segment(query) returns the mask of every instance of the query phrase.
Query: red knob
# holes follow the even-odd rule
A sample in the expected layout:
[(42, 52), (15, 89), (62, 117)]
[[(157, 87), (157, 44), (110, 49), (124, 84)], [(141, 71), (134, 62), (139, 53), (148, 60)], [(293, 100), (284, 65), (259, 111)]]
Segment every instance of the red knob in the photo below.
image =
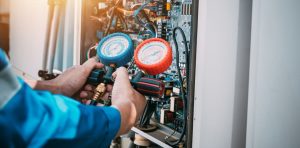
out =
[(134, 88), (142, 94), (146, 96), (156, 97), (159, 98), (163, 96), (165, 90), (165, 86), (164, 83), (160, 80), (144, 77), (143, 77), (137, 82), (133, 83)]
[(134, 56), (135, 61), (137, 66), (142, 70), (148, 74), (152, 75), (156, 75), (165, 71), (168, 69), (172, 62), (172, 50), (169, 43), (166, 41), (160, 38), (152, 38), (142, 42), (142, 43), (138, 45), (135, 51)]

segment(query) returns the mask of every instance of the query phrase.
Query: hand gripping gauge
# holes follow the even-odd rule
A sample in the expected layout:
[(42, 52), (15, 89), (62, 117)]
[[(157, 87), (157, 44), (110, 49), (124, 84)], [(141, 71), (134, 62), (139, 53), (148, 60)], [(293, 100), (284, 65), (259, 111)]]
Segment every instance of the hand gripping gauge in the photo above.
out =
[[(122, 66), (126, 64), (132, 59), (133, 53), (133, 44), (131, 38), (127, 35), (123, 33), (115, 33), (107, 36), (100, 41), (97, 48), (97, 55), (100, 60), (103, 64), (107, 66), (109, 72), (107, 73), (106, 74), (104, 70), (98, 69), (93, 71), (88, 79), (88, 83), (93, 84), (98, 84), (104, 81), (110, 81), (113, 70), (118, 67)], [(103, 76), (106, 75), (106, 77)]]
[(111, 84), (113, 83), (112, 78), (112, 74), (115, 70), (115, 68), (120, 67), (128, 63), (131, 59), (133, 55), (133, 44), (131, 39), (128, 35), (121, 33), (115, 33), (107, 36), (100, 41), (98, 46), (97, 49), (97, 55), (101, 62), (105, 65), (106, 65), (107, 69), (106, 71), (102, 70), (95, 70), (93, 71), (87, 81), (91, 84), (98, 84), (95, 90), (95, 94), (90, 104), (95, 105), (99, 102), (103, 101), (101, 100), (106, 90), (106, 84)]

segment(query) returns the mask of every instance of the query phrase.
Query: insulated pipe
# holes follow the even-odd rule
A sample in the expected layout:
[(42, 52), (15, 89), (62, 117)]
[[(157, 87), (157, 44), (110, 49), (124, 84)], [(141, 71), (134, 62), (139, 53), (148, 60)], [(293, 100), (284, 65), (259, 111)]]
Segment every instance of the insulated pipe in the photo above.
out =
[(59, 29), (60, 19), (60, 14), (61, 14), (60, 10), (62, 6), (58, 3), (59, 4), (55, 4), (54, 9), (53, 19), (52, 19), (50, 35), (49, 39), (49, 45), (47, 63), (47, 69), (49, 74), (53, 74), (54, 61), (55, 57), (57, 41), (57, 37)]
[(49, 48), (49, 43), (51, 28), (52, 21), (54, 8), (54, 5), (49, 1), (48, 13), (47, 22), (47, 27), (44, 46), (43, 58), (42, 65), (42, 70), (47, 70), (47, 64)]

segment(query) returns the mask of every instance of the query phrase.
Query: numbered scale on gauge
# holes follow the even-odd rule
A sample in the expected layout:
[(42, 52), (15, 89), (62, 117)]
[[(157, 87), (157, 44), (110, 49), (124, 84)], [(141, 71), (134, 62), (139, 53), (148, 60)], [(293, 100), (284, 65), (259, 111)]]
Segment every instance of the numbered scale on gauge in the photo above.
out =
[(114, 64), (118, 67), (122, 66), (129, 62), (131, 59), (133, 55), (133, 44), (131, 39), (128, 35), (121, 33), (115, 33), (106, 37), (101, 40), (97, 49), (98, 56), (102, 63), (108, 66), (112, 64)]
[(138, 46), (135, 52), (134, 58), (137, 65), (140, 69), (151, 75), (155, 75), (163, 72), (168, 69), (172, 62), (172, 50), (169, 44), (169, 43), (162, 39), (158, 38), (154, 38), (143, 41), (139, 46)]

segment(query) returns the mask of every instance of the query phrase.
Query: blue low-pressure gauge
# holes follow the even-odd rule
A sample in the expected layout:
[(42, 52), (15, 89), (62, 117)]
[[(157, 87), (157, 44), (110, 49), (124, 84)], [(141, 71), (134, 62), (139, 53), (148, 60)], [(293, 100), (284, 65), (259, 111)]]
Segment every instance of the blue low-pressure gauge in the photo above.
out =
[(134, 52), (133, 45), (131, 38), (127, 35), (123, 33), (114, 33), (107, 36), (100, 41), (98, 46), (97, 49), (97, 54), (101, 62), (106, 65), (109, 66), (112, 64), (115, 64), (117, 68), (126, 64), (130, 61), (133, 56)]

